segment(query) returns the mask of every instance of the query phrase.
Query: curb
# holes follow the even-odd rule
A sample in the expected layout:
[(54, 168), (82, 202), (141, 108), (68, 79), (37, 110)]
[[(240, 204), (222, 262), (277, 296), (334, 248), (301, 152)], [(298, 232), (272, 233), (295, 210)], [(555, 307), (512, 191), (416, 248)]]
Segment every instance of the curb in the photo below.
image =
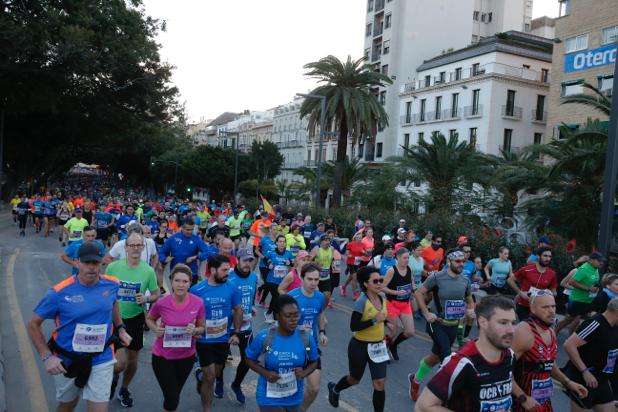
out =
[(2, 337), (0, 332), (0, 412), (7, 412), (6, 405), (5, 383), (4, 376), (4, 366), (5, 364), (3, 351), (2, 346)]

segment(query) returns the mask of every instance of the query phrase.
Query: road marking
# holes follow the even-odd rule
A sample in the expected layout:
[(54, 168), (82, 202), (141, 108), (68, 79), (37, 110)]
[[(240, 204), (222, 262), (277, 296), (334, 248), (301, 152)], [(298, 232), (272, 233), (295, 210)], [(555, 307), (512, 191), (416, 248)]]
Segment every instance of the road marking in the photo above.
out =
[(7, 270), (7, 286), (8, 304), (19, 349), (19, 351), (26, 378), (31, 407), (31, 410), (44, 412), (49, 411), (45, 395), (43, 391), (43, 385), (26, 330), (24, 320), (18, 304), (15, 284), (14, 273), (15, 261), (20, 252), (19, 248), (14, 251), (9, 260)]

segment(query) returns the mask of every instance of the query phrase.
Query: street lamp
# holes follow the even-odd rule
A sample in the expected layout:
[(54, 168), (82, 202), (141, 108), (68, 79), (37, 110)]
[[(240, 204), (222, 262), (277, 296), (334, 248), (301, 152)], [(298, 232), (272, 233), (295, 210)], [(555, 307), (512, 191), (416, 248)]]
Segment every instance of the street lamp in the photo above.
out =
[(325, 131), (325, 123), (326, 101), (326, 96), (313, 94), (306, 94), (298, 93), (295, 95), (307, 98), (321, 99), (320, 125), (319, 144), (318, 155), (316, 160), (317, 164), (316, 189), (315, 208), (320, 209), (321, 175), (322, 149), (323, 147), (323, 139)]
[(151, 161), (151, 166), (155, 166), (156, 161), (157, 162), (162, 163), (167, 163), (175, 165), (174, 184), (174, 191), (176, 195), (178, 193), (177, 188), (177, 182), (178, 168), (179, 166), (183, 167), (182, 166), (179, 162), (171, 160), (157, 160), (155, 161)]
[(239, 132), (229, 132), (226, 130), (220, 130), (219, 135), (227, 136), (228, 135), (235, 135), (235, 154), (234, 177), (234, 185), (233, 202), (235, 208), (237, 205), (238, 180), (238, 148)]

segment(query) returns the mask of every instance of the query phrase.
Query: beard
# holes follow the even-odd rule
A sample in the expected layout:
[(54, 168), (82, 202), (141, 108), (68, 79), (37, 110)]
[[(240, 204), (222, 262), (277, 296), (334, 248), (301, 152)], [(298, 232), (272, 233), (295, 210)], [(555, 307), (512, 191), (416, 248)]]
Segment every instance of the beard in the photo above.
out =
[[(502, 350), (510, 348), (512, 343), (513, 338), (513, 334), (506, 334), (501, 336), (497, 334), (493, 333), (488, 333), (487, 336), (488, 341), (497, 349)], [(508, 337), (511, 341), (507, 342), (506, 341)]]
[(460, 274), (463, 272), (463, 266), (449, 266), (450, 269), (453, 273)]
[(214, 278), (215, 283), (219, 284), (223, 284), (226, 283), (227, 279), (227, 276), (224, 277), (222, 276), (215, 275)]
[(542, 260), (538, 260), (540, 261), (538, 262), (541, 267), (548, 267), (550, 264), (550, 262), (546, 262)]

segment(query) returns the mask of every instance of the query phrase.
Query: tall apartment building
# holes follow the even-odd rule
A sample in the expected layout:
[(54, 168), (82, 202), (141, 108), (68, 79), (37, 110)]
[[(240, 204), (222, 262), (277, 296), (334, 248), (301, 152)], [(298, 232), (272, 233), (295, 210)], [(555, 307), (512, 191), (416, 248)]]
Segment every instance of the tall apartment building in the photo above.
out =
[[(553, 41), (526, 33), (510, 31), (484, 39), (468, 47), (438, 56), (423, 63), (417, 70), (418, 81), (406, 85), (401, 95), (399, 136), (403, 136), (403, 146), (416, 145), (420, 139), (428, 140), (432, 134), (440, 133), (448, 137), (455, 135), (475, 146), (481, 152), (499, 155), (501, 150), (508, 152), (518, 152), (523, 146), (542, 142), (547, 118), (546, 100), (548, 95)], [(398, 149), (397, 154), (403, 154), (403, 149)]]
[[(362, 158), (367, 161), (381, 160), (396, 154), (396, 150), (403, 142), (403, 136), (397, 134), (399, 115), (399, 95), (404, 89), (404, 85), (418, 80), (416, 69), (426, 60), (441, 52), (445, 53), (466, 47), (496, 33), (512, 30), (527, 32), (531, 30), (532, 0), (367, 0), (367, 12), (365, 36), (365, 54), (368, 63), (374, 64), (376, 69), (391, 77), (394, 85), (374, 90), (374, 94), (379, 98), (390, 118), (389, 126), (379, 131), (377, 137), (360, 141), (356, 153), (363, 153)], [(382, 158), (376, 158), (379, 147), (382, 151)]]
[(584, 82), (594, 85), (609, 95), (612, 93), (614, 66), (616, 61), (618, 33), (618, 5), (616, 0), (560, 0), (560, 15), (555, 22), (556, 43), (553, 50), (553, 65), (549, 104), (551, 108), (549, 115), (546, 136), (556, 139), (562, 137), (558, 126), (564, 124), (572, 128), (578, 128), (589, 118), (597, 118), (607, 122), (607, 117), (589, 107), (582, 105), (560, 105), (562, 97), (586, 92), (582, 86)]
[(284, 163), (280, 174), (279, 179), (286, 179), (288, 182), (301, 179), (294, 173), (294, 169), (305, 165), (305, 158), (308, 132), (307, 131), (307, 117), (301, 120), (299, 111), (303, 101), (303, 98), (295, 98), (293, 101), (280, 106), (274, 109), (273, 122), (272, 142), (276, 144), (284, 158)]

